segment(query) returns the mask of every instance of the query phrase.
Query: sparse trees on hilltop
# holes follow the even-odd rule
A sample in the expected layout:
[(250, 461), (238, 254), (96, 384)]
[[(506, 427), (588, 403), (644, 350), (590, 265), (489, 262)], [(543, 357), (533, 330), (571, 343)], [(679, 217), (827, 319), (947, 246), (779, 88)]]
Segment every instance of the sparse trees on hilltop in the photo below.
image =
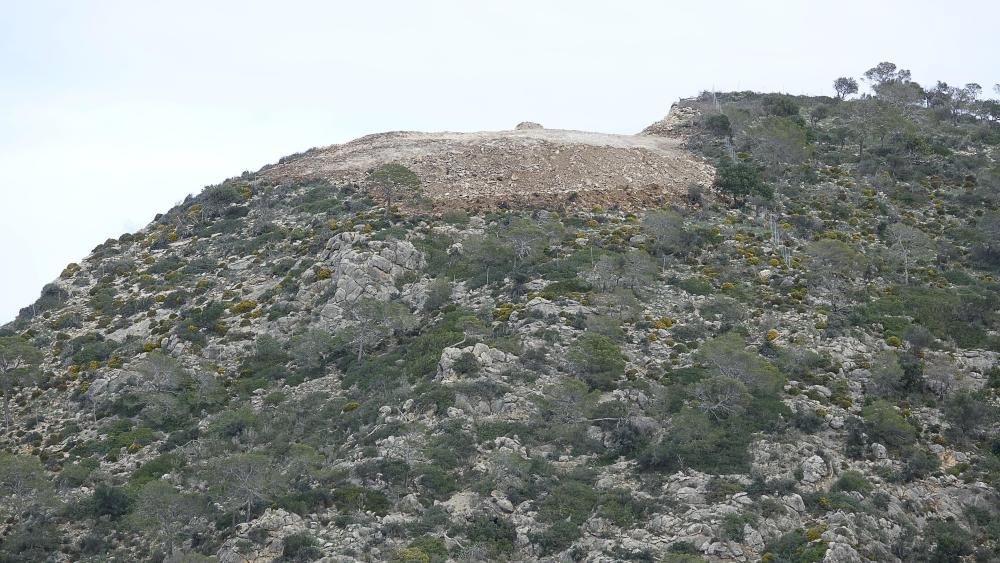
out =
[(909, 70), (899, 69), (893, 62), (881, 62), (864, 72), (864, 77), (872, 84), (875, 89), (887, 83), (897, 81), (901, 82), (910, 80), (911, 74)]
[(854, 79), (849, 77), (839, 77), (834, 81), (833, 85), (839, 100), (845, 99), (847, 95), (856, 94), (859, 90), (858, 82)]

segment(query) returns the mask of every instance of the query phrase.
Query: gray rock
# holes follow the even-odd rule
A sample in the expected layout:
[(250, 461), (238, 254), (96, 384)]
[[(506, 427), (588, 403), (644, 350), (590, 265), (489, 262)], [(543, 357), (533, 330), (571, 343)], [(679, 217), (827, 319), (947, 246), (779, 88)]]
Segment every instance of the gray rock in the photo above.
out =
[(786, 506), (799, 513), (804, 513), (806, 510), (803, 499), (800, 495), (794, 493), (781, 498)]
[(824, 459), (817, 455), (813, 455), (802, 462), (802, 468), (803, 476), (802, 481), (806, 483), (813, 484), (821, 480), (827, 475), (828, 469), (827, 465)]
[(879, 460), (884, 460), (888, 458), (888, 452), (885, 446), (879, 443), (873, 443), (870, 447), (874, 459)]
[(828, 548), (823, 560), (824, 563), (862, 563), (862, 559), (855, 549), (845, 543), (831, 542), (828, 546)]

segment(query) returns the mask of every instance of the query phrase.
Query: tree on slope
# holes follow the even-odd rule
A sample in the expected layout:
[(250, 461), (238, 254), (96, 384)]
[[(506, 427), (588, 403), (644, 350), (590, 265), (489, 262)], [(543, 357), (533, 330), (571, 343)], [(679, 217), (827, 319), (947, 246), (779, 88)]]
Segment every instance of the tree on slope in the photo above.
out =
[(357, 361), (362, 362), (366, 349), (376, 346), (386, 337), (398, 330), (409, 328), (413, 322), (413, 316), (406, 306), (399, 303), (370, 298), (361, 298), (348, 309), (348, 317), (355, 322), (352, 333), (353, 342), (357, 350)]
[(5, 426), (9, 432), (12, 421), (9, 408), (9, 398), (12, 390), (24, 381), (38, 362), (41, 356), (41, 352), (21, 337), (0, 337), (0, 387), (2, 387), (3, 401), (3, 413)]
[(385, 200), (385, 216), (389, 215), (394, 200), (404, 190), (416, 190), (420, 185), (420, 178), (411, 170), (400, 163), (389, 163), (372, 170), (369, 174), (369, 178), (375, 189)]
[(768, 199), (773, 196), (773, 189), (766, 184), (761, 174), (760, 168), (755, 163), (741, 161), (731, 163), (723, 162), (718, 168), (714, 184), (721, 192), (730, 196), (735, 204), (743, 206), (748, 198), (752, 196), (758, 196)]

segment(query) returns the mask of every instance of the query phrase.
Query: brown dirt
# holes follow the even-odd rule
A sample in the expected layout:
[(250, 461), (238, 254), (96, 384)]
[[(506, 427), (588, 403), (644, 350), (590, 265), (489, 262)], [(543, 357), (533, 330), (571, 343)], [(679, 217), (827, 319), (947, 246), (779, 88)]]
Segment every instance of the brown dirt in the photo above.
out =
[[(406, 165), (420, 177), (423, 197), (438, 211), (457, 208), (491, 209), (504, 206), (589, 208), (596, 205), (608, 207), (616, 204), (628, 210), (655, 205), (680, 198), (692, 184), (706, 186), (711, 183), (714, 171), (710, 165), (683, 148), (680, 135), (648, 131), (638, 135), (622, 135), (523, 127), (516, 130), (489, 132), (455, 133), (392, 132), (366, 136), (350, 142), (318, 149), (284, 163), (266, 167), (259, 173), (266, 179), (280, 183), (321, 179), (339, 183), (355, 183), (364, 188), (367, 171), (382, 164), (396, 162)], [(416, 198), (404, 198), (403, 206), (413, 206)]]

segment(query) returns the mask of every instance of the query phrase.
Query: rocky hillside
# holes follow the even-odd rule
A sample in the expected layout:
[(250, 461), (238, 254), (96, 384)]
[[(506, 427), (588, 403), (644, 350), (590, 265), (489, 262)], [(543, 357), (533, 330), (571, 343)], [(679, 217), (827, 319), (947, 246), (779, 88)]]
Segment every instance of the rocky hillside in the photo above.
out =
[(879, 64), (872, 96), (830, 98), (735, 92), (681, 100), (668, 117), (635, 137), (544, 130), (530, 124), (502, 133), (389, 133), (304, 153), (203, 190), (135, 232), (105, 242), (62, 274), (0, 334), (5, 423), (0, 440), (0, 561), (667, 561), (859, 562), (864, 561), (993, 561), (1000, 558), (999, 282), (1000, 262), (1000, 111), (971, 87), (926, 89)]

